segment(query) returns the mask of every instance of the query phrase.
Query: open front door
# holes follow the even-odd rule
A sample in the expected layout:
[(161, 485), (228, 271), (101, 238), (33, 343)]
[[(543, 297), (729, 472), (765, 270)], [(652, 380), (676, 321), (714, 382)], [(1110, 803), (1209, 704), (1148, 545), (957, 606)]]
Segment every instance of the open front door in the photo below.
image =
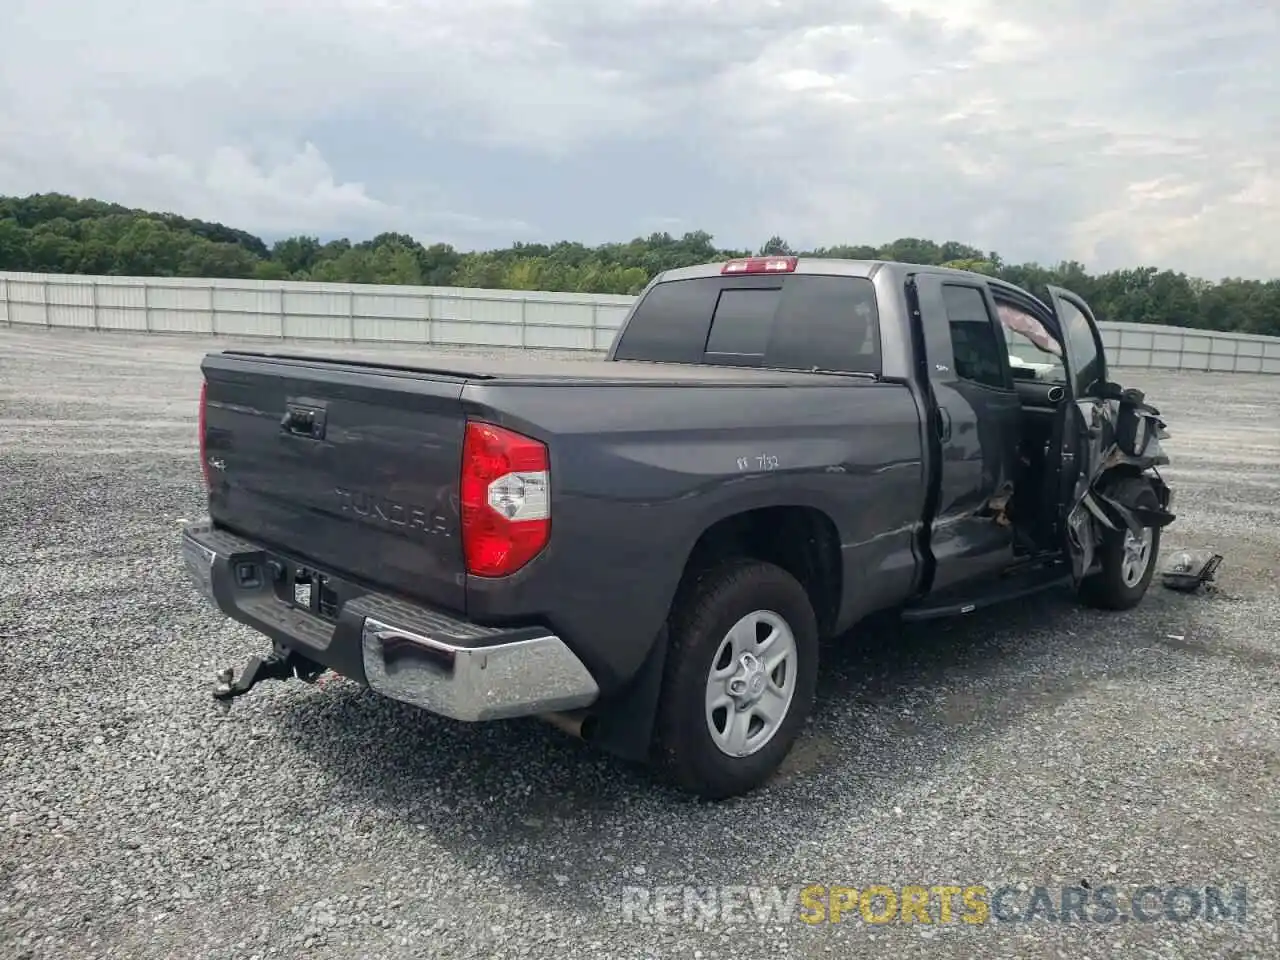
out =
[(1096, 534), (1085, 499), (1100, 470), (1107, 423), (1100, 389), (1107, 379), (1105, 353), (1095, 317), (1084, 299), (1062, 288), (1048, 285), (1049, 300), (1057, 321), (1063, 345), (1068, 396), (1063, 401), (1062, 408), (1065, 419), (1061, 432), (1061, 456), (1058, 488), (1060, 529), (1072, 564), (1073, 576), (1078, 581), (1092, 568), (1096, 547)]

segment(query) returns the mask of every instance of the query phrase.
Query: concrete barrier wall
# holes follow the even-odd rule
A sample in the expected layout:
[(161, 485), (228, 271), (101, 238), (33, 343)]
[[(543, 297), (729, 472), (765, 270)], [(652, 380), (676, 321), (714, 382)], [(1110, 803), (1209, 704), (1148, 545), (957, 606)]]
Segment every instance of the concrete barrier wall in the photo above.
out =
[(563, 349), (606, 350), (634, 297), (436, 287), (176, 278), (101, 277), (0, 272), (0, 321), (8, 324), (121, 331), (365, 342), (401, 342), (455, 346), (504, 346)]
[[(606, 351), (634, 298), (623, 296), (461, 288), (212, 279), (105, 277), (0, 272), (0, 324), (30, 326), (284, 339), (366, 342), (404, 342), (422, 345), (516, 347)], [(1103, 323), (1101, 332), (1113, 366), (1252, 373), (1280, 373), (1280, 338), (1215, 332), (1145, 324)]]
[(1247, 373), (1280, 373), (1280, 337), (1216, 332), (1158, 325), (1127, 323), (1099, 323), (1109, 362), (1114, 366)]

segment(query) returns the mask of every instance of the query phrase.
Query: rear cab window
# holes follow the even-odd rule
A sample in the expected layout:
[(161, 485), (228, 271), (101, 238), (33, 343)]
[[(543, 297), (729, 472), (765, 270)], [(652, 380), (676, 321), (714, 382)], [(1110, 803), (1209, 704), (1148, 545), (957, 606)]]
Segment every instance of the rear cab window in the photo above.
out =
[(878, 375), (881, 371), (880, 338), (874, 286), (867, 278), (824, 275), (789, 274), (785, 275), (719, 276), (666, 281), (653, 286), (636, 308), (614, 352), (615, 359), (810, 370), (815, 369)]

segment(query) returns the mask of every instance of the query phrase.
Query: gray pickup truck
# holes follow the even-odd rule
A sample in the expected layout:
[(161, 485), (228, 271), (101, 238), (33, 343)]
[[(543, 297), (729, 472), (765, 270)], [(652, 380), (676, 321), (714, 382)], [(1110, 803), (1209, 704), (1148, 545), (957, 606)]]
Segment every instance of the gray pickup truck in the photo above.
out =
[(1110, 382), (1102, 341), (1089, 305), (1068, 291), (1049, 287), (1043, 299), (985, 275), (902, 263), (761, 257), (666, 271), (644, 289), (603, 361), (438, 358), (418, 366), (228, 350), (205, 356), (198, 432), (209, 516), (183, 530), (182, 555), (197, 586), (223, 613), (271, 638), (271, 650), (219, 675), (215, 696), (234, 699), (265, 678), (311, 680), (329, 668), (385, 696), (464, 722), (537, 715), (628, 760), (651, 761), (684, 788), (710, 799), (742, 794), (767, 780), (791, 749), (813, 705), (821, 641), (838, 637), (875, 612), (916, 619), (954, 615), (1058, 585), (1073, 585), (1084, 603), (1118, 611), (1140, 602), (1151, 580), (1162, 528), (1173, 520), (1170, 491), (1159, 475), (1165, 426), (1141, 393)]

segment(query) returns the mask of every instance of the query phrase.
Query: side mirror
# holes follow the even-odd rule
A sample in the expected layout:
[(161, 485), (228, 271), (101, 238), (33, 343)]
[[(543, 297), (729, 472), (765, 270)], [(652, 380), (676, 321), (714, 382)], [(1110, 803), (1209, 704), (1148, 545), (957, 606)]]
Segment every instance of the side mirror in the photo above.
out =
[(1117, 383), (1105, 380), (1100, 380), (1090, 385), (1089, 391), (1101, 399), (1121, 401), (1125, 399), (1125, 394), (1132, 391), (1126, 391)]

